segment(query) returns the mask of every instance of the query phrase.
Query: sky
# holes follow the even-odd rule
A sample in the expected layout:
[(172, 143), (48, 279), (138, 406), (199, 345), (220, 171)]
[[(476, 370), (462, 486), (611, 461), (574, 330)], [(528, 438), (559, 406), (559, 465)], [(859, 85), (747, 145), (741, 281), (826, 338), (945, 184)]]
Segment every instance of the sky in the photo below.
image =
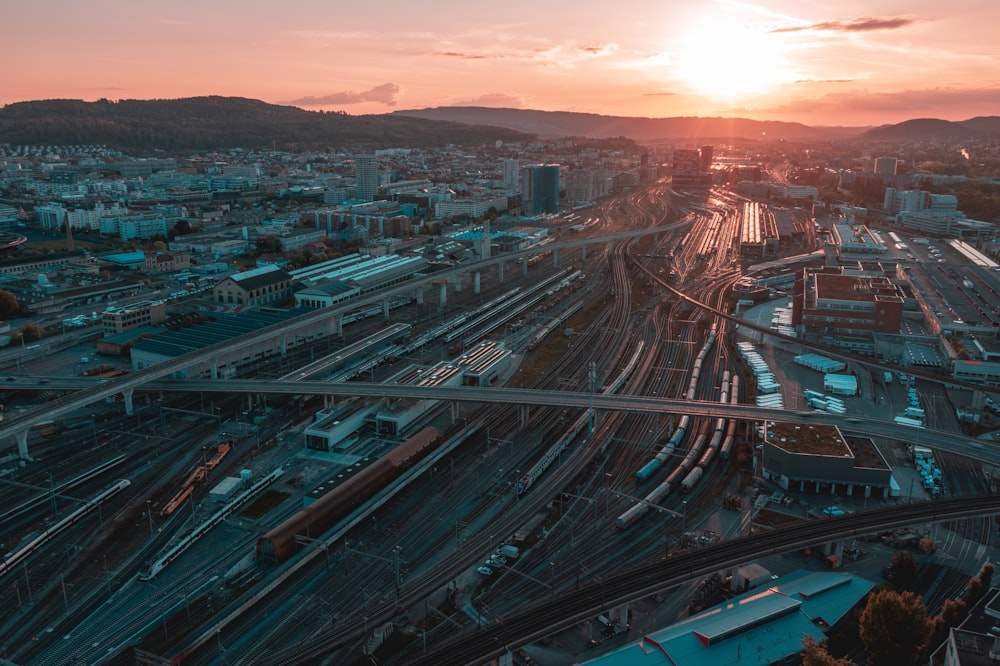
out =
[(439, 106), (470, 105), (651, 117), (722, 116), (802, 122), (811, 125), (870, 126), (928, 117), (961, 120), (980, 115), (1000, 115), (1000, 0), (700, 0), (626, 0), (598, 2), (583, 0), (424, 1), (288, 0), (173, 0), (157, 3), (123, 0), (0, 0), (4, 38), (0, 42), (0, 104), (43, 99), (161, 99), (208, 95), (248, 97), (274, 103), (360, 115)]

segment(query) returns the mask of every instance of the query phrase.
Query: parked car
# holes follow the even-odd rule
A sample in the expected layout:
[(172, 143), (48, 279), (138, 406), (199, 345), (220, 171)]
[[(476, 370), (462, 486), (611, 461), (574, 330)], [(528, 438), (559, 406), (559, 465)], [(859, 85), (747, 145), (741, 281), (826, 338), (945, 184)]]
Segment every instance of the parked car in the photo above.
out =
[(477, 568), (477, 572), (485, 576), (489, 576), (493, 574), (493, 569), (487, 566), (481, 566)]

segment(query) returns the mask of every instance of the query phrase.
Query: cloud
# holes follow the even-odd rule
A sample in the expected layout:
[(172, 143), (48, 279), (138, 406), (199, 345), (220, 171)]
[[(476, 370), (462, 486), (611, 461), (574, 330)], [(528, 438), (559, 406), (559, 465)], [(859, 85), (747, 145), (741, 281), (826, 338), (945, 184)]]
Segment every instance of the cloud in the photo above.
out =
[(488, 93), (472, 99), (451, 103), (450, 106), (478, 106), (496, 108), (524, 108), (526, 102), (521, 98), (504, 93)]
[(350, 91), (335, 92), (321, 97), (307, 96), (290, 101), (288, 104), (296, 106), (309, 107), (356, 104), (370, 102), (378, 102), (390, 107), (397, 105), (397, 97), (401, 87), (394, 83), (385, 83), (369, 90), (360, 92)]
[(851, 19), (826, 21), (809, 24), (783, 27), (772, 29), (771, 33), (785, 33), (805, 31), (853, 32), (867, 32), (881, 30), (893, 30), (905, 27), (915, 23), (913, 19), (902, 17), (861, 17)]
[(437, 56), (449, 57), (461, 59), (477, 60), (492, 59), (503, 59), (505, 56), (501, 54), (478, 54), (455, 51), (438, 51), (431, 54)]
[(667, 91), (663, 91), (661, 92), (654, 92), (642, 93), (642, 96), (674, 96), (679, 93)]
[(469, 49), (457, 49), (439, 50), (431, 52), (431, 56), (468, 60), (500, 60), (540, 62), (546, 64), (558, 64), (571, 67), (576, 61), (613, 56), (618, 52), (619, 46), (615, 43), (600, 44), (581, 46), (558, 44), (546, 47), (524, 48), (512, 47), (502, 51), (477, 51)]

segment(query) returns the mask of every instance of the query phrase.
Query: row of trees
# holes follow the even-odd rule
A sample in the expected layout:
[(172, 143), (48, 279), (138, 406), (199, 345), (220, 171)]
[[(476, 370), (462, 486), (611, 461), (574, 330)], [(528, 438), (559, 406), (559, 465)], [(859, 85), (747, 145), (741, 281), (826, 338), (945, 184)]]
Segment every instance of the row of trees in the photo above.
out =
[[(929, 618), (922, 598), (906, 588), (912, 585), (917, 576), (918, 566), (913, 554), (903, 551), (895, 555), (889, 570), (892, 583), (877, 587), (870, 594), (863, 611), (847, 620), (849, 626), (856, 624), (857, 636), (864, 648), (867, 666), (908, 666), (927, 662), (932, 651), (943, 643), (951, 628), (957, 627), (991, 587), (995, 566), (988, 562), (982, 566), (978, 576), (971, 578), (962, 597), (945, 601), (940, 614)], [(818, 644), (810, 635), (803, 642), (802, 662), (804, 666), (849, 666), (855, 663), (844, 656), (836, 657), (829, 653), (827, 641)], [(840, 652), (847, 653), (846, 641)]]

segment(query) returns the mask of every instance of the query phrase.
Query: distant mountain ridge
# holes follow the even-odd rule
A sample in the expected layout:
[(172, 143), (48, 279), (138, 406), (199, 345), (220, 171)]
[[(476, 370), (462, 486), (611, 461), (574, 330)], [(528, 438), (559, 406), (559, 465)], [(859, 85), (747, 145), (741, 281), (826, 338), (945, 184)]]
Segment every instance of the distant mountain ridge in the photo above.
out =
[(970, 139), (992, 135), (1000, 135), (1000, 116), (981, 116), (962, 121), (950, 121), (928, 118), (911, 119), (900, 123), (872, 128), (861, 134), (859, 138), (872, 141), (905, 141), (937, 139), (941, 140), (952, 139)]
[(0, 108), (0, 143), (19, 145), (67, 145), (98, 144), (133, 152), (229, 149), (234, 147), (293, 150), (322, 150), (334, 147), (382, 148), (390, 146), (426, 147), (450, 144), (469, 145), (493, 144), (496, 140), (521, 141), (534, 138), (509, 129), (497, 127), (478, 127), (446, 121), (383, 114), (358, 116), (302, 110), (298, 107), (274, 105), (247, 98), (209, 96), (167, 100), (132, 100), (87, 102), (79, 100), (49, 100), (15, 103)]
[(571, 136), (594, 138), (624, 136), (640, 142), (708, 139), (783, 140), (840, 140), (853, 138), (865, 131), (867, 127), (812, 127), (801, 123), (780, 121), (763, 121), (740, 118), (702, 117), (680, 117), (656, 118), (607, 116), (587, 113), (539, 111), (535, 110), (462, 106), (393, 111), (392, 115), (397, 115), (504, 127), (549, 138)]
[(292, 150), (323, 150), (333, 147), (366, 148), (493, 144), (497, 140), (518, 142), (569, 137), (605, 138), (622, 136), (641, 143), (732, 140), (867, 141), (959, 140), (1000, 134), (1000, 116), (978, 117), (959, 122), (931, 119), (916, 119), (879, 127), (813, 127), (800, 123), (739, 118), (699, 117), (650, 118), (609, 116), (584, 113), (462, 106), (395, 111), (391, 113), (353, 116), (342, 113), (309, 111), (246, 98), (208, 96), (167, 100), (133, 100), (84, 102), (79, 100), (49, 100), (13, 103), (0, 108), (0, 143), (19, 145), (58, 145), (101, 144), (132, 152), (215, 150), (235, 147)]

